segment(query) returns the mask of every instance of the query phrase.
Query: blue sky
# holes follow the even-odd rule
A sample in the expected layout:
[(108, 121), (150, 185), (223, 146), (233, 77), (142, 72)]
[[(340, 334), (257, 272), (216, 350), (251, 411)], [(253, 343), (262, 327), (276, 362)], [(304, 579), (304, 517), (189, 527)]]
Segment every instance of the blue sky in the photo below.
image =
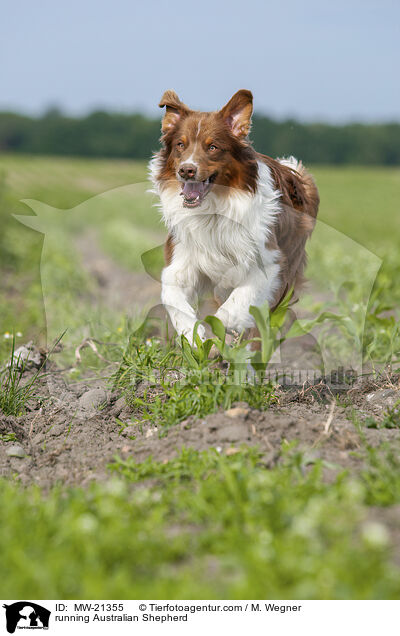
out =
[(70, 114), (81, 114), (98, 107), (127, 112), (138, 109), (151, 114), (158, 114), (157, 104), (165, 88), (174, 88), (185, 102), (194, 108), (212, 110), (221, 107), (238, 88), (253, 90), (256, 110), (280, 118), (292, 116), (305, 120), (347, 121), (359, 119), (365, 121), (400, 120), (400, 2), (396, 0), (346, 0), (263, 1), (253, 0), (231, 1), (205, 0), (170, 2), (159, 0), (118, 0), (105, 2), (88, 0), (39, 0), (2, 0), (0, 32), (0, 110), (8, 108), (36, 114), (55, 104)]

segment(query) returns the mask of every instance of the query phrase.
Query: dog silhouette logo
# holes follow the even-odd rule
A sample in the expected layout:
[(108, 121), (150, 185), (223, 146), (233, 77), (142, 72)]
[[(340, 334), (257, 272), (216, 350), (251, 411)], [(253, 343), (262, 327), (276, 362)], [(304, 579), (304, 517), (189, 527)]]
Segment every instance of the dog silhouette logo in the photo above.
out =
[(16, 628), (21, 629), (48, 629), (50, 616), (51, 612), (45, 608), (37, 604), (30, 601), (20, 601), (9, 605), (5, 604), (3, 606), (6, 612), (6, 627), (8, 632), (12, 634), (15, 632)]

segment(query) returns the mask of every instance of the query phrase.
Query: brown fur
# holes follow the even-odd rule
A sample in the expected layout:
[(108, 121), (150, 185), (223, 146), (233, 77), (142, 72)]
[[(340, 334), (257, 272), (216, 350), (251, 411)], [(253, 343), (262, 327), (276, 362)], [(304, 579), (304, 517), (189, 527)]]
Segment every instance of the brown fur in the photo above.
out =
[[(162, 126), (162, 140), (163, 147), (159, 155), (162, 161), (160, 180), (167, 184), (175, 181), (178, 167), (196, 148), (196, 161), (200, 167), (196, 178), (201, 182), (214, 173), (218, 173), (214, 184), (225, 187), (228, 196), (230, 187), (255, 193), (257, 180), (257, 155), (246, 138), (249, 129), (252, 110), (252, 94), (244, 90), (238, 91), (224, 107), (219, 111), (209, 113), (193, 111), (183, 104), (174, 91), (169, 90), (164, 93), (159, 105), (166, 108)], [(207, 150), (212, 143), (218, 147), (214, 153)], [(176, 145), (181, 141), (184, 145), (183, 149)]]
[[(319, 203), (318, 191), (312, 177), (300, 163), (297, 171), (270, 157), (256, 152), (251, 145), (247, 137), (250, 129), (252, 109), (252, 94), (245, 90), (239, 90), (220, 111), (208, 113), (192, 111), (179, 98), (174, 91), (165, 91), (159, 105), (167, 109), (163, 120), (161, 141), (163, 146), (159, 154), (161, 162), (159, 178), (162, 188), (172, 183), (176, 188), (178, 167), (195, 152), (195, 160), (199, 167), (196, 179), (203, 181), (216, 172), (215, 186), (225, 186), (228, 196), (233, 188), (256, 192), (258, 172), (257, 161), (263, 161), (269, 168), (275, 187), (281, 194), (282, 211), (277, 216), (273, 234), (268, 241), (268, 247), (281, 251), (281, 272), (282, 284), (276, 295), (272, 310), (276, 307), (293, 286), (295, 300), (301, 287), (306, 260), (305, 244), (314, 229)], [(173, 253), (173, 237), (169, 234), (165, 246), (165, 262), (170, 264)], [(216, 150), (211, 152), (210, 145), (216, 145)]]
[[(195, 147), (197, 152), (196, 159), (199, 166), (198, 180), (202, 181), (217, 171), (215, 184), (226, 188), (226, 194), (229, 195), (231, 188), (241, 189), (247, 191), (255, 192), (257, 179), (257, 158), (252, 148), (248, 145), (230, 136), (222, 119), (216, 114), (191, 113), (185, 116), (174, 129), (168, 130), (163, 136), (164, 149), (160, 152), (163, 163), (163, 168), (160, 175), (161, 180), (168, 182), (174, 181), (179, 164), (190, 156)], [(218, 150), (211, 157), (205, 149), (212, 143), (217, 144)], [(201, 137), (196, 146), (196, 133), (200, 122), (201, 128)], [(175, 145), (178, 140), (184, 143), (186, 148), (182, 151)]]
[(318, 212), (319, 200), (318, 190), (312, 177), (300, 163), (297, 171), (291, 169), (268, 157), (260, 155), (261, 159), (267, 164), (271, 171), (276, 187), (282, 194), (282, 212), (277, 216), (274, 231), (274, 236), (269, 239), (268, 246), (272, 249), (281, 249), (281, 271), (282, 285), (275, 297), (274, 308), (278, 305), (290, 289), (294, 287), (293, 302), (297, 300), (300, 288), (304, 281), (303, 274), (307, 259), (305, 249), (306, 241), (311, 235), (315, 225), (315, 220)]
[(170, 232), (167, 237), (166, 241), (164, 245), (164, 259), (167, 266), (171, 263), (174, 249), (173, 237)]

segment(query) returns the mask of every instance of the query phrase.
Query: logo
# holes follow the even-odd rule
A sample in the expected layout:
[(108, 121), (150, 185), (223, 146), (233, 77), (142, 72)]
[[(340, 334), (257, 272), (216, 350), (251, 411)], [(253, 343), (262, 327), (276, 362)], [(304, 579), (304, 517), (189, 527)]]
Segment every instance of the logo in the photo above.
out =
[(48, 629), (49, 620), (51, 612), (45, 608), (37, 604), (30, 601), (20, 601), (9, 605), (3, 605), (6, 611), (6, 627), (8, 632), (12, 634), (15, 632), (16, 628), (21, 629)]

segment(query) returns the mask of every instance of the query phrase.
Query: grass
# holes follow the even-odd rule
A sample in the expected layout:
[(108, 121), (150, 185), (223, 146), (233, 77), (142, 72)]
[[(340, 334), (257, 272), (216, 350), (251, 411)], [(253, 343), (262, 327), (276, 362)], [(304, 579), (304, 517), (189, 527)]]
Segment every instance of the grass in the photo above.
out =
[(361, 479), (365, 489), (365, 501), (367, 505), (384, 507), (398, 504), (400, 500), (400, 461), (399, 450), (397, 445), (382, 444), (379, 448), (371, 447), (367, 447), (367, 457), (368, 465), (361, 473)]
[(311, 170), (315, 178), (321, 193), (321, 206), (319, 215), (321, 220), (348, 236), (382, 258), (387, 257), (387, 249), (390, 245), (394, 250), (393, 236), (400, 233), (400, 214), (398, 202), (398, 194), (400, 186), (400, 168), (394, 168), (343, 166), (344, 167), (333, 167), (311, 166)]
[[(130, 338), (130, 344), (124, 354), (122, 363), (114, 378), (115, 384), (138, 415), (135, 421), (140, 425), (145, 422), (165, 429), (191, 416), (202, 417), (221, 408), (228, 409), (236, 402), (246, 402), (254, 408), (266, 409), (275, 396), (271, 383), (252, 383), (236, 380), (235, 371), (232, 367), (228, 376), (221, 368), (222, 357), (208, 359), (207, 352), (214, 341), (198, 342), (198, 349), (193, 351), (184, 339), (182, 348), (171, 341), (166, 345), (157, 338), (147, 338), (145, 331), (139, 331)], [(145, 385), (142, 397), (138, 393), (138, 387)], [(231, 355), (236, 351), (233, 347)]]
[[(230, 345), (226, 345), (226, 330), (221, 321), (213, 315), (204, 319), (211, 327), (214, 336), (203, 341), (197, 336), (196, 326), (193, 334), (196, 346), (192, 347), (183, 335), (177, 344), (175, 339), (148, 338), (145, 333), (153, 325), (146, 323), (130, 337), (129, 345), (123, 356), (122, 363), (114, 377), (115, 385), (125, 396), (128, 402), (138, 414), (137, 423), (148, 422), (155, 426), (167, 427), (178, 423), (190, 416), (201, 417), (217, 411), (221, 407), (226, 410), (236, 402), (245, 402), (253, 408), (264, 410), (275, 400), (274, 387), (266, 375), (267, 367), (276, 348), (287, 339), (305, 334), (313, 325), (334, 319), (341, 324), (345, 319), (326, 312), (319, 315), (306, 327), (304, 322), (300, 328), (299, 321), (293, 321), (285, 336), (280, 333), (288, 316), (291, 291), (272, 315), (267, 304), (260, 307), (250, 307), (250, 311), (254, 317), (260, 336), (251, 340), (244, 340), (242, 336)], [(260, 346), (259, 350), (253, 352), (249, 348), (256, 340)], [(141, 396), (137, 390), (144, 384), (145, 388)], [(215, 355), (209, 355), (212, 347), (216, 349)]]
[(400, 400), (395, 403), (393, 407), (386, 409), (383, 417), (381, 421), (377, 421), (373, 418), (367, 417), (365, 421), (366, 425), (370, 428), (374, 428), (379, 429), (383, 428), (392, 429), (400, 429)]
[(15, 433), (10, 432), (8, 433), (1, 433), (0, 436), (0, 441), (4, 443), (13, 442), (17, 441), (17, 439)]
[(373, 452), (367, 467), (358, 479), (341, 472), (329, 485), (323, 478), (323, 463), (318, 461), (310, 466), (304, 456), (291, 447), (283, 447), (280, 464), (267, 470), (257, 449), (244, 449), (229, 458), (212, 449), (201, 453), (185, 448), (175, 460), (164, 463), (148, 460), (141, 464), (117, 459), (111, 468), (115, 477), (104, 484), (94, 484), (88, 490), (71, 489), (66, 492), (56, 489), (44, 497), (36, 487), (22, 489), (0, 480), (1, 503), (8, 515), (0, 523), (3, 577), (0, 586), (3, 597), (57, 598), (187, 598), (250, 598), (311, 599), (398, 598), (400, 591), (400, 571), (391, 564), (390, 540), (385, 527), (369, 519), (367, 505), (387, 505), (400, 500), (399, 481), (393, 487), (391, 470), (399, 467), (398, 449), (389, 451), (397, 458), (388, 462), (385, 450)]
[[(45, 345), (46, 334), (51, 342), (68, 326), (65, 342), (76, 346), (82, 337), (90, 335), (102, 340), (104, 331), (110, 331), (112, 340), (122, 342), (117, 333), (124, 317), (112, 308), (102, 307), (100, 316), (90, 302), (92, 283), (83, 270), (80, 253), (76, 251), (76, 241), (84, 236), (88, 241), (95, 240), (108, 256), (121, 267), (144, 272), (140, 256), (163, 242), (164, 231), (152, 197), (146, 193), (146, 165), (140, 162), (47, 158), (0, 155), (0, 221), (3, 227), (0, 242), (0, 263), (5, 271), (0, 290), (0, 357), (5, 354), (5, 344), (1, 340), (1, 333), (18, 332)], [(320, 223), (309, 246), (310, 260), (308, 274), (325, 295), (326, 284), (330, 285), (331, 310), (351, 316), (361, 341), (359, 355), (380, 363), (396, 358), (400, 349), (400, 334), (396, 315), (388, 315), (400, 302), (400, 292), (397, 284), (400, 265), (393, 238), (399, 230), (400, 216), (397, 204), (400, 171), (396, 169), (342, 167), (311, 167), (321, 192)], [(333, 338), (326, 333), (326, 347), (336, 355), (340, 350), (346, 366), (352, 365), (351, 352), (354, 348), (353, 334), (342, 331)], [(19, 224), (10, 214), (32, 214), (20, 199), (34, 200), (28, 205), (40, 216), (34, 223), (45, 235)], [(312, 314), (328, 307), (326, 297), (315, 307), (315, 300), (305, 298), (303, 304)], [(382, 223), (381, 205), (384, 205), (386, 222)], [(41, 250), (43, 267), (39, 270)], [(33, 201), (43, 201), (47, 206), (37, 204)], [(42, 309), (45, 300), (46, 317)]]
[[(146, 166), (141, 163), (74, 160), (0, 156), (0, 221), (2, 228), (0, 239), (0, 265), (4, 271), (0, 288), (0, 358), (5, 355), (7, 343), (2, 342), (1, 334), (21, 332), (26, 340), (33, 339), (43, 345), (57, 338), (65, 328), (69, 327), (65, 340), (75, 344), (82, 335), (82, 325), (86, 334), (103, 338), (105, 324), (111, 329), (114, 342), (118, 335), (118, 329), (123, 321), (122, 315), (104, 308), (100, 317), (97, 308), (87, 301), (91, 294), (92, 282), (83, 269), (81, 256), (76, 247), (78, 239), (86, 238), (88, 246), (93, 239), (121, 266), (136, 269), (142, 268), (140, 257), (142, 252), (162, 243), (163, 232), (157, 211), (152, 206), (153, 200), (146, 192)], [(30, 217), (37, 231), (18, 222), (12, 215), (30, 215), (34, 211), (40, 218)], [(29, 199), (29, 205), (20, 202)]]
[[(25, 372), (29, 363), (29, 357), (24, 360), (20, 354), (16, 355), (15, 344), (15, 338), (13, 336), (11, 350), (8, 362), (0, 371), (0, 411), (7, 415), (21, 416), (25, 411), (27, 402), (35, 393), (35, 384), (41, 371), (41, 368), (36, 371), (30, 379), (26, 380)], [(4, 439), (1, 441), (8, 441)]]

